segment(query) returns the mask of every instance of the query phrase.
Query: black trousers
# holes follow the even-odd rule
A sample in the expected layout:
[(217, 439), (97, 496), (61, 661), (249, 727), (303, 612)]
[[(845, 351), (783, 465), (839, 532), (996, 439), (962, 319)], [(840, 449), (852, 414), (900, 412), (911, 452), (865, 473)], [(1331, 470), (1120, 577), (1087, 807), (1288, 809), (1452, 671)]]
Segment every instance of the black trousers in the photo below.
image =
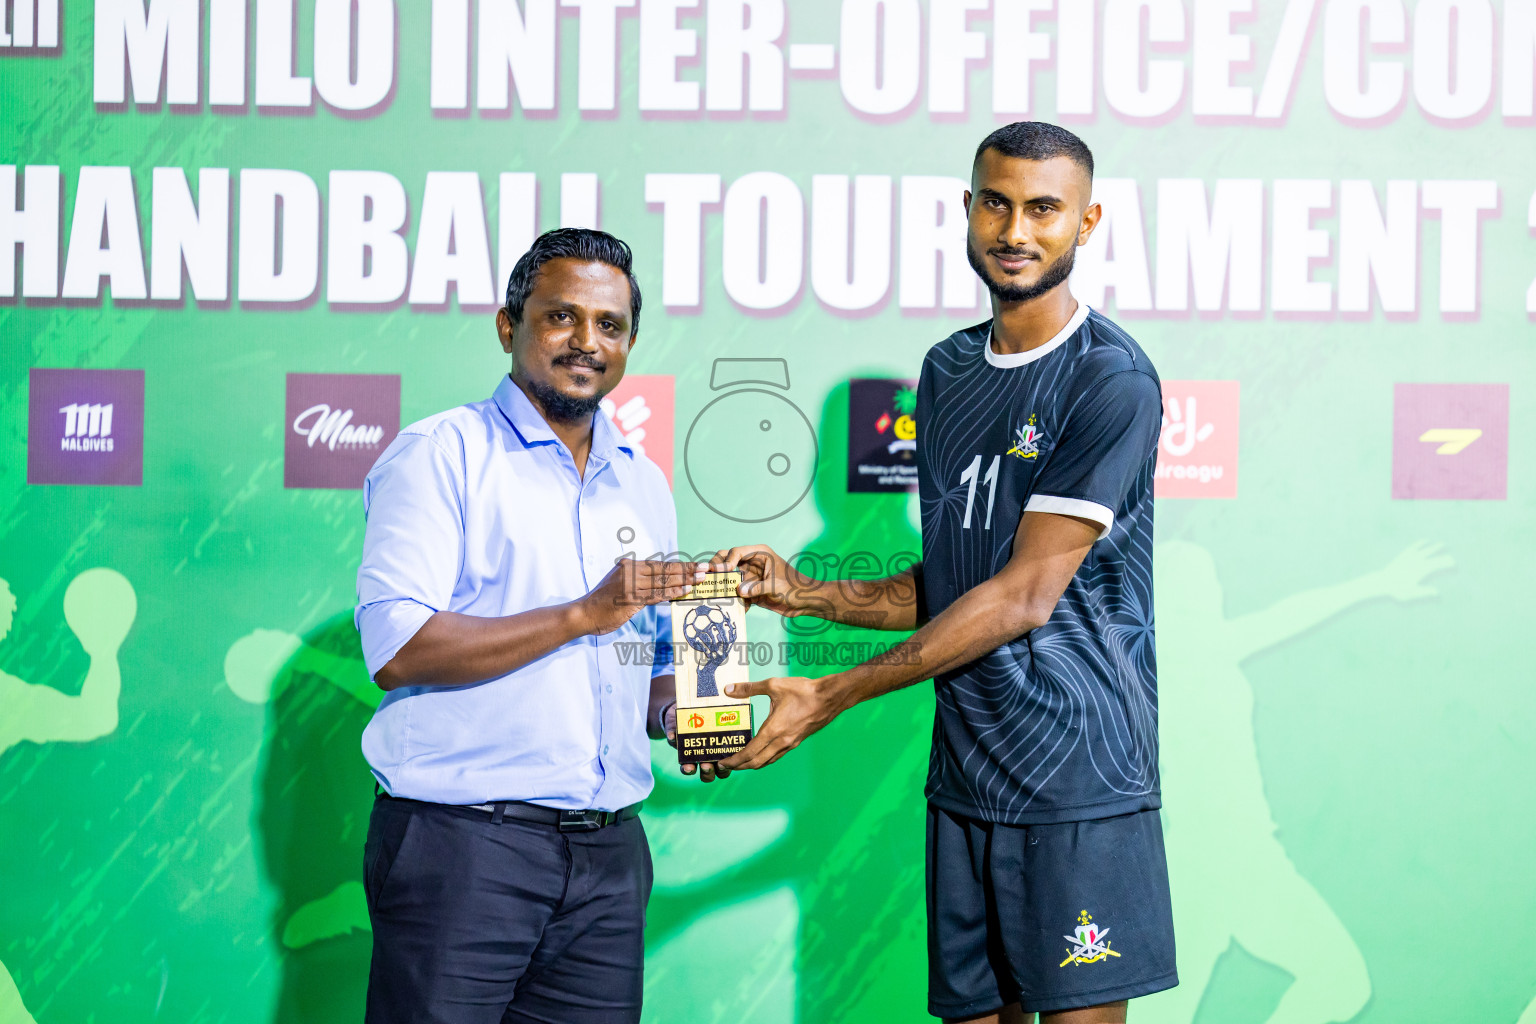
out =
[(365, 848), (364, 879), (374, 939), (366, 1012), (367, 1024), (614, 1024), (638, 1022), (641, 1014), (645, 909), (652, 883), (652, 863), (639, 817), (587, 833), (561, 833), (553, 826), (504, 819), (496, 824), (486, 812), (380, 796), (374, 806)]

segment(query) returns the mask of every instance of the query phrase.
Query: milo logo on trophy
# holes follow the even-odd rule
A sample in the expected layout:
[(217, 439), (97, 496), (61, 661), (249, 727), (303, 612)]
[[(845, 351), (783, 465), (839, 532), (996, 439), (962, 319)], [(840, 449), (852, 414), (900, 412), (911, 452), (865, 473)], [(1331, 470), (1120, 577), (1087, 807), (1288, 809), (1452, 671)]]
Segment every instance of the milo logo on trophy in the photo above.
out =
[(752, 736), (752, 705), (724, 694), (727, 685), (748, 682), (745, 625), (746, 604), (738, 595), (740, 572), (709, 573), (685, 599), (672, 601), (673, 646), (680, 656), (676, 666), (678, 749), (680, 763), (695, 763), (718, 760), (741, 750)]

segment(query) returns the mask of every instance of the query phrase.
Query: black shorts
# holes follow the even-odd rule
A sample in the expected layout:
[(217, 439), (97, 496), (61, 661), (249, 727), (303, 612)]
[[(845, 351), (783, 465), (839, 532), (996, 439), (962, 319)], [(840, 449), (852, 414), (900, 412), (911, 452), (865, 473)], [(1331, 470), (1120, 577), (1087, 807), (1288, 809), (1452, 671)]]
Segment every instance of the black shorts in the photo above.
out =
[(954, 1018), (981, 1015), (1018, 1001), (1025, 1012), (1049, 1012), (1104, 1004), (1149, 994), (1177, 985), (1171, 906), (1160, 819), (1156, 809), (1104, 819), (1041, 825), (1011, 826), (970, 819), (929, 805), (927, 821), (927, 893), (930, 978), (929, 1010), (934, 1016)]

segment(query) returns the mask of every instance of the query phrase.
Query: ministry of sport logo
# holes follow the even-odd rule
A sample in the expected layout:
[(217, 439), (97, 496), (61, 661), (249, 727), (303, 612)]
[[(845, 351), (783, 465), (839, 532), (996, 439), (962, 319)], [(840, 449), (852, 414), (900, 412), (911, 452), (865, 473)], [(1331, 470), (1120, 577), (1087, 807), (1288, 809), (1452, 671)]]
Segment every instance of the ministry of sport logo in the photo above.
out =
[(1039, 453), (1039, 446), (1044, 436), (1042, 431), (1036, 423), (1036, 416), (1032, 414), (1026, 424), (1015, 428), (1015, 443), (1006, 454), (1014, 455), (1026, 460), (1035, 460)]
[(904, 493), (915, 491), (918, 485), (917, 448), (917, 380), (897, 378), (856, 378), (849, 381), (848, 402), (849, 416), (847, 490), (851, 493)]
[(140, 486), (142, 479), (144, 413), (144, 372), (140, 370), (87, 370), (34, 368), (30, 372), (28, 455), (28, 483)]
[(284, 482), (286, 488), (360, 489), (369, 470), (398, 432), (400, 415), (400, 377), (396, 375), (332, 374), (292, 374), (287, 375)]

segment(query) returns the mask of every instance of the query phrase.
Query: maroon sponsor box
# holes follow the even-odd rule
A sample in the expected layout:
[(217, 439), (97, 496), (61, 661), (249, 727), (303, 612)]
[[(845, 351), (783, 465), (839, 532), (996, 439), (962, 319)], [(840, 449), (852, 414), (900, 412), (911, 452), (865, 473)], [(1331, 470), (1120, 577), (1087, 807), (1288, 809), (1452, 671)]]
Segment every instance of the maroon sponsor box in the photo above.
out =
[(55, 369), (32, 368), (30, 376), (27, 483), (35, 484), (138, 486), (142, 484), (145, 374), (140, 370)]
[(360, 489), (372, 465), (399, 432), (401, 384), (398, 374), (287, 374), (284, 481), (285, 488)]

